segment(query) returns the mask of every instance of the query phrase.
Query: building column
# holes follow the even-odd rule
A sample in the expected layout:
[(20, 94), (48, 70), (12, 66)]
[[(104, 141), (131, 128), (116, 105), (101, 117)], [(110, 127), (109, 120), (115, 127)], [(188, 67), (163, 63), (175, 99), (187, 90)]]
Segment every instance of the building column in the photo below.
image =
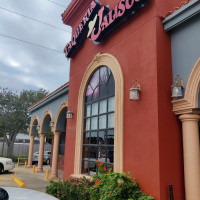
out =
[(200, 198), (200, 162), (199, 141), (199, 128), (198, 124), (200, 117), (199, 115), (193, 114), (184, 114), (179, 117), (182, 123), (183, 144), (184, 163), (184, 167), (185, 185), (186, 200), (199, 200)]
[(45, 138), (45, 134), (42, 134), (41, 132), (40, 137), (40, 141), (39, 152), (38, 165), (37, 169), (37, 173), (42, 173), (43, 171), (43, 161), (44, 147)]
[(32, 168), (32, 164), (33, 154), (34, 140), (35, 136), (33, 135), (30, 136), (29, 152), (28, 163), (27, 168)]
[(49, 178), (53, 180), (58, 179), (58, 162), (59, 150), (60, 138), (61, 132), (55, 132), (54, 135), (53, 153), (52, 163), (51, 178)]

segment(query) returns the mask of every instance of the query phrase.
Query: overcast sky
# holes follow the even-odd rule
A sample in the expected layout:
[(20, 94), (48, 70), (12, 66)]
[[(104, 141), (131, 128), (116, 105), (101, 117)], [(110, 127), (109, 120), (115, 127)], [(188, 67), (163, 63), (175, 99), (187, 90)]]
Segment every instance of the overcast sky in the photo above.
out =
[[(69, 62), (63, 52), (64, 47), (71, 37), (71, 28), (63, 24), (62, 21), (61, 15), (71, 1), (72, 0), (52, 0), (52, 1), (65, 7), (60, 6), (53, 3), (49, 0), (0, 0), (0, 87), (18, 91), (19, 92), (24, 89), (26, 90), (43, 88), (51, 92), (69, 80)], [(24, 15), (49, 24), (65, 30), (65, 31), (51, 27), (46, 25), (6, 11), (5, 9)], [(47, 49), (41, 48), (12, 39), (7, 37), (12, 37), (29, 42), (52, 49), (59, 51), (60, 52), (52, 51)], [(6, 37), (1, 35), (6, 35)]]

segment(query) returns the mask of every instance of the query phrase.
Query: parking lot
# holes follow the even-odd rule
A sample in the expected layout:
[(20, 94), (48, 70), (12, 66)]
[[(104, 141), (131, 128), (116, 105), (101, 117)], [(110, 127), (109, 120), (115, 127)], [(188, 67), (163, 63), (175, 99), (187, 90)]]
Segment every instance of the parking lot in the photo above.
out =
[[(0, 174), (0, 187), (4, 186), (11, 187), (20, 187), (13, 179), (15, 176), (25, 184), (26, 186), (25, 188), (39, 191), (44, 192), (45, 192), (45, 187), (50, 184), (48, 180), (46, 180), (46, 170), (49, 169), (50, 171), (50, 165), (44, 165), (44, 173), (33, 173), (33, 169), (31, 168), (24, 168), (24, 165), (19, 165), (18, 169), (17, 167), (12, 170), (8, 172), (3, 172), (5, 173)], [(61, 180), (62, 178), (62, 173), (59, 173)], [(36, 167), (37, 169), (37, 166)], [(50, 173), (49, 174), (50, 176)]]

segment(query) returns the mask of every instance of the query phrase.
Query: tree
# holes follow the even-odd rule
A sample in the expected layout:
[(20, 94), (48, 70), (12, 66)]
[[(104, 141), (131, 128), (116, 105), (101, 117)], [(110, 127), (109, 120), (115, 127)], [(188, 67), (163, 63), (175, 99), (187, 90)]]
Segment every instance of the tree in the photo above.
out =
[(18, 94), (13, 92), (6, 88), (2, 89), (0, 87), (0, 136), (4, 138), (7, 144), (8, 148), (7, 153), (7, 157), (12, 157), (12, 152), (14, 144), (17, 134), (21, 132), (23, 133), (27, 133), (27, 128), (29, 127), (30, 121), (30, 117), (27, 111), (28, 107), (30, 106), (48, 94), (47, 90), (41, 89), (37, 91), (33, 90), (24, 90)]

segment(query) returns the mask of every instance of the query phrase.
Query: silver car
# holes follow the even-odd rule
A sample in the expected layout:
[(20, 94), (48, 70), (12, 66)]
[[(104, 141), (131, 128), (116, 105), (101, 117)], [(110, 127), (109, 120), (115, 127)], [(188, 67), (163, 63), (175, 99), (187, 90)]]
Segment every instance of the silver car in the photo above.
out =
[[(43, 158), (43, 163), (47, 164), (48, 166), (50, 164), (51, 152), (52, 151), (44, 151)], [(35, 164), (33, 163), (38, 163), (39, 152), (35, 152), (33, 155), (33, 158), (32, 163)]]
[(58, 200), (58, 199), (45, 193), (33, 190), (20, 188), (10, 187), (3, 187), (1, 188), (0, 189), (0, 199), (11, 200), (48, 200)]

